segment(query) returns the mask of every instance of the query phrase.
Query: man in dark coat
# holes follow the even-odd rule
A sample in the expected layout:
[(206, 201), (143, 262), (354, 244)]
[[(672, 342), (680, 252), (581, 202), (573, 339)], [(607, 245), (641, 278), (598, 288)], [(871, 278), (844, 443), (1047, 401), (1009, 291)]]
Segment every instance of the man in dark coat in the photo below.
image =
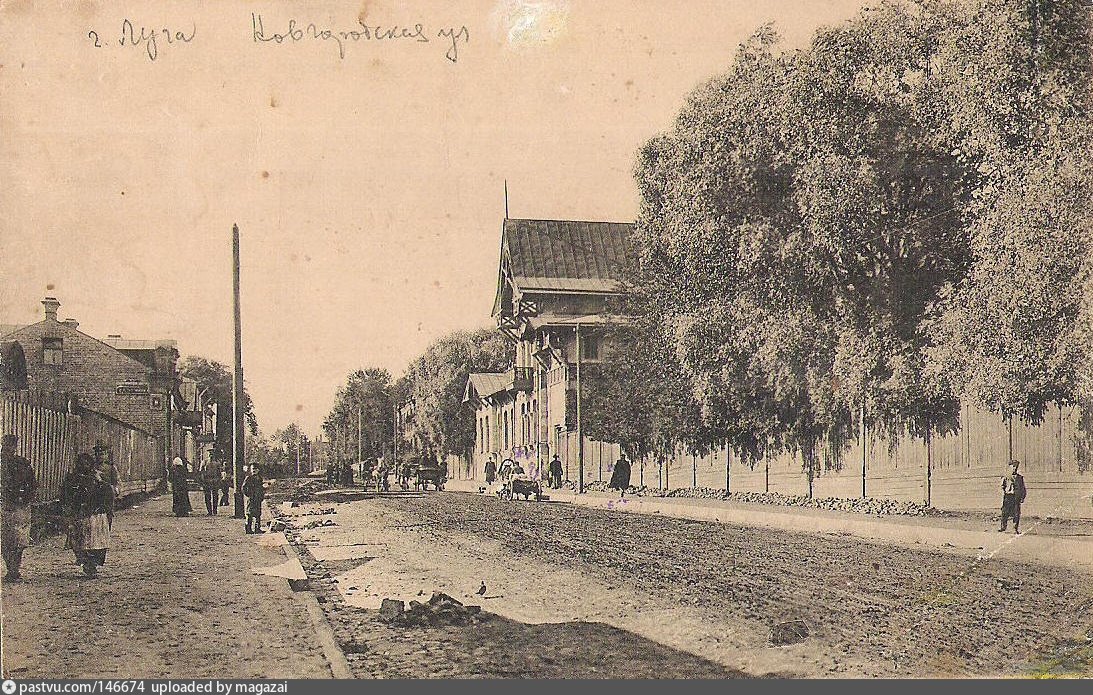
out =
[(246, 514), (246, 534), (259, 534), (264, 533), (261, 524), (261, 510), (264, 497), (264, 483), (259, 466), (253, 465), (250, 472), (246, 477), (242, 485), (242, 492), (247, 497)]
[(218, 513), (220, 488), (222, 483), (223, 471), (218, 461), (210, 457), (203, 465), (200, 472), (200, 476), (207, 510), (207, 515), (215, 515)]
[(22, 555), (25, 548), (30, 545), (31, 502), (38, 487), (36, 477), (30, 462), (26, 458), (15, 454), (19, 438), (13, 434), (5, 434), (0, 442), (0, 482), (2, 489), (0, 496), (0, 507), (2, 511), (2, 535), (0, 539), (6, 571), (4, 581), (19, 581)]
[(609, 486), (609, 487), (620, 491), (620, 496), (624, 498), (626, 489), (630, 486), (631, 464), (623, 454), (615, 464)]
[(550, 462), (549, 461), (548, 471), (551, 487), (555, 489), (560, 489), (562, 481), (563, 470), (563, 466), (557, 453), (555, 454)]
[(1003, 495), (1000, 533), (1008, 529), (1008, 518), (1013, 517), (1015, 534), (1019, 534), (1020, 507), (1026, 496), (1026, 489), (1023, 476), (1019, 474), (1019, 461), (1014, 460), (1009, 463), (1011, 471), (1002, 481), (1002, 489)]

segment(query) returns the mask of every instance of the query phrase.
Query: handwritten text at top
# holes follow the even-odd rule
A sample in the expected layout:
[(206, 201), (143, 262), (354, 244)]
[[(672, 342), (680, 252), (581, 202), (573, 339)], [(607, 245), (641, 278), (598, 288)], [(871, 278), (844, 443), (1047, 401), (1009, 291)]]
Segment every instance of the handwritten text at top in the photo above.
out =
[(304, 24), (290, 18), (283, 32), (267, 32), (261, 14), (252, 14), (252, 34), (254, 42), (279, 44), (315, 40), (336, 44), (340, 59), (346, 57), (346, 44), (353, 42), (386, 42), (399, 41), (417, 43), (429, 43), (439, 38), (447, 48), (445, 56), (452, 63), (458, 62), (459, 45), (469, 43), (469, 31), (467, 26), (442, 28), (434, 32), (420, 23), (409, 26), (392, 25), (388, 27), (377, 25), (370, 25), (358, 20), (357, 28), (341, 31), (323, 27), (312, 22)]
[(197, 34), (196, 24), (192, 23), (188, 33), (186, 31), (167, 28), (151, 28), (135, 24), (130, 20), (126, 18), (121, 23), (119, 39), (112, 40), (100, 35), (96, 29), (88, 30), (87, 37), (94, 48), (107, 48), (115, 44), (122, 47), (135, 47), (142, 48), (150, 61), (155, 61), (159, 54), (161, 43), (168, 45), (185, 44), (191, 43)]

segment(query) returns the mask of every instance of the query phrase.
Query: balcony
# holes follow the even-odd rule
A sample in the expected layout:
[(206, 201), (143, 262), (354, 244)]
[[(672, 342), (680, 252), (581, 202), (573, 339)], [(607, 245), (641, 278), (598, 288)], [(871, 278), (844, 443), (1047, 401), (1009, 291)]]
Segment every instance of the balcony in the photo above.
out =
[(532, 391), (534, 380), (534, 368), (530, 367), (515, 367), (513, 370), (513, 379), (511, 384), (509, 390), (514, 391)]

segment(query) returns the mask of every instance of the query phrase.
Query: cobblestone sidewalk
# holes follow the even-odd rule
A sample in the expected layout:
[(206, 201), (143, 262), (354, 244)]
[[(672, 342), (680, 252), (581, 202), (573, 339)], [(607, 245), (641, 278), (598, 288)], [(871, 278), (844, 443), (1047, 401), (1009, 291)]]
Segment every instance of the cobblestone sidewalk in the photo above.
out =
[(98, 579), (85, 579), (60, 537), (49, 537), (25, 552), (22, 583), (5, 584), (0, 591), (4, 677), (107, 678), (202, 678), (207, 677), (330, 678), (330, 673), (305, 608), (293, 596), (284, 578), (253, 575), (251, 568), (280, 564), (286, 560), (279, 549), (261, 548), (243, 533), (243, 522), (231, 518), (229, 512), (210, 518), (202, 512), (181, 520), (171, 515), (170, 496), (163, 496), (116, 514), (112, 547)]

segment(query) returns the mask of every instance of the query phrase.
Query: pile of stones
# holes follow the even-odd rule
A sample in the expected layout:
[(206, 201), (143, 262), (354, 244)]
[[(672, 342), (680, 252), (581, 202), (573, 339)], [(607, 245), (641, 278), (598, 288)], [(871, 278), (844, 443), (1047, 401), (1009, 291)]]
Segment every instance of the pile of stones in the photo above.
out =
[[(727, 495), (725, 489), (705, 487), (667, 489), (647, 486), (631, 486), (627, 491), (627, 495), (637, 497), (648, 497), (702, 499), (727, 499), (732, 501), (784, 506), (793, 506), (878, 515), (925, 516), (941, 516), (946, 513), (919, 503), (875, 498), (812, 498), (802, 495), (790, 495), (774, 492), (733, 492)], [(608, 490), (608, 483), (604, 481), (593, 481), (585, 484), (585, 490), (591, 492), (603, 492)], [(576, 490), (574, 481), (564, 481), (563, 489)]]
[(337, 514), (336, 509), (332, 507), (328, 508), (321, 508), (313, 510), (298, 513), (297, 516), (319, 516)]
[(799, 495), (785, 495), (780, 493), (734, 492), (729, 495), (728, 499), (735, 501), (803, 507), (879, 515), (928, 516), (943, 514), (937, 510), (915, 502), (873, 498), (811, 498)]
[(439, 592), (434, 592), (428, 602), (410, 601), (406, 608), (401, 600), (385, 599), (381, 602), (380, 615), (381, 620), (404, 627), (425, 627), (462, 626), (479, 622), (485, 618), (480, 606), (466, 605), (446, 594)]

